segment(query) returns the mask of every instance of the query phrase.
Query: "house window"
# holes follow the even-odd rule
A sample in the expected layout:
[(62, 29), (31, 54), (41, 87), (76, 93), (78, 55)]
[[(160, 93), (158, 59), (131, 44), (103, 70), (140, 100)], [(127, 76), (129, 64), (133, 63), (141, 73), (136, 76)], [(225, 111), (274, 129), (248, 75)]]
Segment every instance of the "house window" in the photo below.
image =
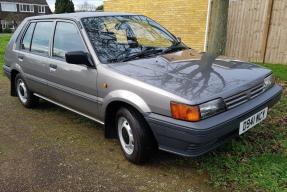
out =
[(2, 11), (5, 12), (17, 12), (17, 7), (15, 3), (2, 2), (1, 5)]
[(2, 29), (13, 29), (11, 30), (15, 29), (15, 21), (13, 21), (1, 20), (0, 24), (2, 27)]
[(2, 29), (6, 29), (7, 25), (6, 20), (1, 20)]
[(34, 5), (24, 4), (19, 4), (20, 12), (34, 12)]
[(38, 5), (38, 13), (45, 13), (45, 6), (40, 5), (39, 7)]

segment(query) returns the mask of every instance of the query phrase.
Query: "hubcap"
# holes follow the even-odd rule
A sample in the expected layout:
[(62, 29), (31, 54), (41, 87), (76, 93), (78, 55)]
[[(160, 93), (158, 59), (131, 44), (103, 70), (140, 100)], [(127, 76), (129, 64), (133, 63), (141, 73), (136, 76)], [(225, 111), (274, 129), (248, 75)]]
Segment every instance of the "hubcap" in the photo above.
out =
[(133, 153), (134, 149), (134, 139), (133, 135), (132, 130), (128, 121), (125, 117), (120, 117), (118, 120), (118, 133), (120, 142), (122, 147), (125, 152), (126, 153), (130, 155)]
[(28, 97), (27, 93), (27, 89), (25, 84), (22, 79), (19, 79), (17, 82), (17, 91), (18, 97), (19, 97), (21, 102), (24, 103), (28, 102), (27, 101), (27, 97)]

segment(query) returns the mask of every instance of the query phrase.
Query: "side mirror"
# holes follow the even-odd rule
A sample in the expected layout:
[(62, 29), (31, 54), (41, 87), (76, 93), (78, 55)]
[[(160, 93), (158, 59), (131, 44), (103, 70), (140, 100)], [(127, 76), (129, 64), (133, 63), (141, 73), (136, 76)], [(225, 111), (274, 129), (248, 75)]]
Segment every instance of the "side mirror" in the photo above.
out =
[(89, 53), (86, 53), (82, 51), (76, 51), (72, 52), (68, 52), (65, 54), (66, 62), (72, 64), (83, 64), (89, 67), (94, 67), (94, 65), (92, 61), (91, 57)]
[(181, 37), (176, 37), (178, 41), (178, 42), (182, 42), (182, 41)]

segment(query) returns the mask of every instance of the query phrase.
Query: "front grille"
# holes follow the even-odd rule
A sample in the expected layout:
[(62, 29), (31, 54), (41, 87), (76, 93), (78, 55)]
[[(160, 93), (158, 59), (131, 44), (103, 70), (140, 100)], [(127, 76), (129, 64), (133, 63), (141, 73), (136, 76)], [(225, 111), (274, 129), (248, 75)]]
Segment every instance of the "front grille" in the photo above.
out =
[(252, 99), (261, 94), (264, 90), (264, 84), (263, 83), (259, 85), (258, 85), (252, 89), (251, 88), (251, 92), (250, 99)]
[(231, 109), (240, 105), (246, 102), (251, 99), (252, 99), (261, 94), (264, 90), (264, 84), (262, 83), (258, 85), (242, 92), (234, 95), (225, 99), (224, 101), (225, 101), (227, 108), (227, 109)]

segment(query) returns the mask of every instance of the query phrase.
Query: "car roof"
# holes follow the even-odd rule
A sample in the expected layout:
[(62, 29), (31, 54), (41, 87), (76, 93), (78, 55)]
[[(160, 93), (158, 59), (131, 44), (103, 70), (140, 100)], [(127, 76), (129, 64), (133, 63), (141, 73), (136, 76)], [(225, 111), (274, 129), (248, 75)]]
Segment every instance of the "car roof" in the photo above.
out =
[(137, 15), (135, 14), (130, 13), (112, 12), (75, 12), (77, 13), (72, 13), (54, 14), (49, 15), (37, 16), (29, 17), (28, 20), (41, 19), (68, 19), (79, 20), (82, 18), (91, 17), (108, 16), (114, 16), (131, 15)]

